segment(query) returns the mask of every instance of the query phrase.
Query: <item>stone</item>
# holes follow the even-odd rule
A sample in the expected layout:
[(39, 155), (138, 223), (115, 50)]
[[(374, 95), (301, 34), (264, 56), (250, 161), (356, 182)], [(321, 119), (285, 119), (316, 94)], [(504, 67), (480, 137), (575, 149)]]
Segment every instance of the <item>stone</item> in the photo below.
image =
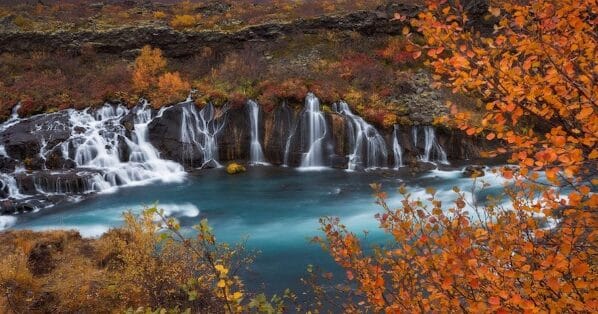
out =
[(246, 169), (244, 166), (234, 162), (229, 164), (228, 164), (226, 168), (226, 172), (231, 175), (241, 173), (246, 171)]
[(471, 165), (466, 167), (465, 167), (463, 171), (463, 176), (466, 177), (470, 178), (483, 177), (485, 174), (484, 170), (486, 166), (478, 165)]

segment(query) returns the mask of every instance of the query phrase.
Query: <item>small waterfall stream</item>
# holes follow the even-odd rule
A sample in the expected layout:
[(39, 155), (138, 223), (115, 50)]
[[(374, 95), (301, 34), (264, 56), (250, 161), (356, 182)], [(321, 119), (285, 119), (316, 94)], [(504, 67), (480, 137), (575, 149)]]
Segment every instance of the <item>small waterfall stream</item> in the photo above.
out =
[[(413, 142), (416, 147), (418, 147), (419, 141), (421, 139), (424, 145), (424, 151), (423, 155), (420, 155), (420, 160), (424, 162), (437, 162), (443, 164), (449, 164), (446, 153), (438, 142), (436, 138), (435, 131), (432, 126), (425, 126), (421, 127), (414, 127), (412, 130)], [(420, 134), (420, 130), (423, 130), (424, 136), (422, 140)]]
[(247, 105), (250, 120), (251, 132), (250, 155), (250, 163), (255, 164), (267, 164), (260, 141), (259, 122), (259, 107), (257, 103), (252, 100), (248, 100)]
[(316, 167), (321, 167), (325, 166), (324, 159), (324, 142), (327, 132), (326, 122), (323, 114), (320, 109), (320, 103), (318, 98), (312, 93), (308, 93), (305, 100), (305, 109), (301, 116), (302, 122), (302, 126), (301, 130), (303, 142), (307, 145), (307, 151), (303, 156), (301, 163), (301, 167), (305, 168)]
[(342, 101), (335, 105), (336, 111), (346, 117), (349, 123), (347, 124), (348, 132), (348, 143), (351, 153), (347, 156), (349, 157), (348, 166), (348, 170), (355, 170), (361, 167), (369, 169), (386, 167), (388, 162), (388, 152), (384, 139), (376, 129), (362, 118), (352, 113), (347, 103)]
[(394, 124), (393, 129), (393, 146), (394, 164), (394, 168), (398, 170), (399, 168), (403, 166), (403, 156), (402, 158), (403, 151), (401, 145), (400, 147), (399, 135), (400, 137), (399, 130), (399, 125)]
[(286, 117), (288, 117), (289, 121), (292, 121), (290, 130), (288, 132), (284, 150), (284, 154), (283, 165), (286, 167), (290, 166), (289, 165), (289, 157), (290, 159), (292, 141), (293, 137), (294, 137), (297, 130), (298, 125), (297, 121), (293, 121), (293, 114), (291, 110), (285, 102), (284, 104), (283, 102), (281, 111), (283, 112)]
[[(11, 116), (6, 121), (1, 124), (0, 125), (0, 132), (2, 132), (7, 129), (13, 125), (17, 124), (20, 120), (19, 118), (18, 111), (22, 105), (18, 104), (12, 109), (11, 114)], [(0, 156), (7, 156), (4, 146), (0, 144)]]
[[(220, 122), (216, 121), (215, 109), (211, 102), (198, 112), (194, 103), (187, 103), (182, 106), (181, 141), (183, 144), (183, 158), (187, 160), (194, 160), (196, 152), (201, 154), (202, 159), (200, 168), (211, 167), (222, 167), (218, 161), (218, 148), (216, 138), (218, 134), (224, 127), (224, 122)], [(226, 107), (222, 110), (226, 113)]]

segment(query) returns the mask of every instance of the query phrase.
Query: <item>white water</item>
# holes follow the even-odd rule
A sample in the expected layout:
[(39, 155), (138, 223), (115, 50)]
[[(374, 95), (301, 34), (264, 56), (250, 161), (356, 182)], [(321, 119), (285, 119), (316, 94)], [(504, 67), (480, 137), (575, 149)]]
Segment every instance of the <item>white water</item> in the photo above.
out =
[(356, 170), (359, 165), (367, 169), (387, 167), (388, 153), (386, 144), (384, 139), (376, 129), (362, 118), (352, 113), (347, 102), (341, 101), (336, 106), (337, 111), (348, 119), (348, 143), (351, 153), (347, 156), (349, 157), (348, 166), (348, 170)]
[(7, 194), (12, 198), (17, 199), (22, 199), (26, 197), (26, 196), (20, 193), (14, 174), (12, 175), (10, 174), (0, 173), (0, 190), (6, 190)]
[(402, 147), (400, 146), (399, 137), (399, 127), (398, 125), (394, 125), (393, 134), (393, 145), (394, 165), (395, 169), (399, 170), (398, 169), (403, 166), (402, 151)]
[[(194, 160), (196, 152), (200, 153), (202, 157), (202, 163), (200, 168), (212, 165), (218, 167), (222, 167), (218, 161), (218, 148), (216, 139), (218, 134), (225, 126), (224, 122), (219, 122), (215, 120), (215, 108), (211, 103), (207, 105), (198, 112), (195, 105), (192, 103), (182, 106), (181, 141), (184, 145), (183, 158), (190, 161)], [(224, 112), (226, 112), (226, 108), (223, 108)]]
[[(420, 156), (420, 160), (424, 162), (437, 162), (443, 164), (449, 164), (446, 153), (438, 142), (436, 138), (435, 131), (432, 126), (424, 126), (421, 128), (413, 127), (412, 132), (414, 147), (418, 145), (418, 140), (422, 140), (424, 141), (424, 154)], [(424, 135), (423, 139), (421, 137), (419, 133), (423, 128)]]
[(302, 120), (302, 140), (307, 140), (308, 148), (306, 153), (304, 153), (301, 163), (301, 167), (305, 168), (322, 167), (326, 166), (324, 162), (324, 143), (323, 143), (327, 133), (326, 122), (323, 114), (320, 110), (320, 103), (318, 98), (312, 93), (308, 93), (305, 100), (305, 108), (301, 118)]
[[(0, 124), (0, 132), (2, 132), (7, 129), (11, 126), (17, 124), (20, 120), (18, 115), (18, 111), (21, 106), (19, 102), (12, 110), (11, 115), (8, 120), (7, 119), (4, 123)], [(0, 156), (7, 156), (4, 146), (0, 144)]]
[(267, 164), (260, 142), (259, 121), (259, 107), (257, 103), (252, 100), (248, 100), (247, 105), (250, 120), (251, 130), (250, 156), (250, 163), (255, 164)]
[[(91, 190), (88, 192), (99, 191), (109, 191), (118, 186), (147, 184), (152, 181), (173, 182), (181, 182), (185, 176), (184, 168), (177, 163), (161, 159), (157, 151), (148, 140), (147, 129), (148, 125), (151, 121), (151, 110), (146, 101), (137, 110), (134, 120), (134, 128), (132, 140), (126, 137), (125, 129), (119, 121), (129, 112), (125, 107), (106, 105), (93, 113), (88, 109), (82, 111), (70, 110), (69, 117), (71, 128), (71, 139), (63, 144), (63, 151), (68, 152), (69, 144), (75, 148), (74, 160), (78, 167), (95, 169), (101, 172), (93, 177), (89, 185)], [(122, 144), (130, 153), (121, 161), (121, 157), (125, 152), (121, 151)]]
[[(285, 146), (284, 155), (284, 161), (283, 165), (286, 167), (290, 166), (289, 165), (289, 156), (291, 152), (291, 148), (292, 140), (296, 132), (298, 126), (297, 121), (294, 121), (292, 125), (290, 130), (289, 130)], [(293, 120), (292, 112), (291, 111), (288, 107), (286, 103), (282, 103), (282, 109), (283, 113), (287, 115), (289, 117), (289, 121)]]

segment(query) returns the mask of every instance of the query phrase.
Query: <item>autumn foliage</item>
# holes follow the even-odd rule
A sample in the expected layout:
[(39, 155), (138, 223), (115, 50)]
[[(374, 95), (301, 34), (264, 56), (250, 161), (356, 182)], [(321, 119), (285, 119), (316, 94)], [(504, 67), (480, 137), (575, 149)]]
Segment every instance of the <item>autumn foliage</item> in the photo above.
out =
[(140, 55), (135, 59), (134, 70), (132, 76), (133, 85), (137, 93), (150, 98), (156, 106), (158, 106), (183, 100), (190, 90), (190, 84), (181, 78), (179, 72), (166, 72), (167, 61), (160, 49), (148, 46), (144, 46), (141, 50)]
[[(78, 312), (177, 313), (244, 313), (258, 310), (280, 313), (284, 310), (283, 296), (269, 299), (265, 295), (246, 292), (238, 273), (245, 271), (253, 259), (252, 254), (245, 251), (243, 245), (231, 245), (218, 242), (206, 220), (202, 220), (195, 228), (197, 234), (193, 237), (184, 237), (176, 220), (165, 216), (162, 210), (152, 207), (137, 215), (130, 212), (124, 213), (124, 226), (110, 230), (97, 239), (84, 239), (75, 231), (11, 231), (0, 234), (0, 249), (2, 266), (0, 270), (0, 307), (3, 313), (57, 312), (66, 313)], [(294, 296), (290, 292), (284, 295), (284, 300), (293, 300)]]
[[(403, 187), (399, 192), (404, 198), (398, 209), (387, 205), (387, 196), (377, 184), (373, 186), (383, 212), (377, 216), (380, 226), (393, 240), (393, 245), (367, 251), (358, 236), (350, 231), (336, 218), (322, 219), (322, 227), (327, 237), (322, 241), (337, 263), (346, 270), (347, 279), (357, 284), (357, 297), (341, 305), (344, 311), (361, 312), (366, 309), (391, 313), (434, 312), (593, 312), (598, 306), (598, 282), (596, 260), (598, 238), (596, 215), (598, 204), (596, 169), (598, 129), (597, 42), (596, 29), (597, 1), (501, 1), (493, 4), (485, 18), (495, 20), (494, 33), (486, 35), (473, 25), (460, 1), (441, 1), (429, 1), (428, 8), (410, 23), (425, 39), (425, 43), (416, 45), (435, 75), (436, 85), (479, 99), (482, 117), (452, 104), (452, 121), (470, 135), (483, 134), (501, 146), (489, 155), (509, 153), (511, 165), (498, 171), (507, 181), (506, 200), (477, 201), (457, 187), (455, 204), (442, 204), (432, 189), (425, 200), (414, 199)], [(405, 21), (404, 17), (397, 15), (395, 19)], [(478, 180), (472, 184), (480, 189)]]

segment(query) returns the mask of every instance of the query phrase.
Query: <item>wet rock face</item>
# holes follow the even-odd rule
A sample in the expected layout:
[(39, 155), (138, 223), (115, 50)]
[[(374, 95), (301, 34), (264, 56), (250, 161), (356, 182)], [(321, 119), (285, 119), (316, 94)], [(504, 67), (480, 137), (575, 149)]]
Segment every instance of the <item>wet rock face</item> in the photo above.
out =
[[(164, 111), (161, 117), (155, 119), (149, 124), (148, 129), (150, 142), (160, 151), (162, 157), (182, 163), (183, 163), (182, 146), (181, 138), (182, 108), (179, 106), (174, 106)], [(201, 162), (201, 160), (188, 160), (188, 164), (197, 164)]]
[[(250, 121), (249, 114), (246, 109), (242, 107), (227, 110), (226, 114), (222, 116), (218, 119), (218, 124), (222, 123), (224, 125), (222, 130), (217, 134), (218, 152), (219, 159), (224, 161), (241, 160), (249, 160), (249, 158), (251, 135), (249, 121)], [(263, 119), (260, 119), (260, 124), (263, 124)], [(263, 139), (261, 139), (259, 143), (263, 143)]]
[(266, 159), (271, 163), (279, 166), (285, 162), (285, 158), (284, 154), (286, 147), (288, 138), (291, 132), (295, 132), (293, 122), (297, 113), (286, 105), (282, 105), (271, 111), (273, 112), (264, 113), (263, 123), (264, 127), (264, 140), (262, 143)]
[(65, 112), (47, 115), (39, 115), (23, 121), (12, 126), (5, 130), (0, 136), (0, 145), (3, 145), (8, 157), (19, 160), (30, 160), (35, 169), (41, 167), (38, 160), (40, 151), (42, 147), (48, 150), (53, 148), (68, 139), (70, 135), (68, 128), (68, 114)]

